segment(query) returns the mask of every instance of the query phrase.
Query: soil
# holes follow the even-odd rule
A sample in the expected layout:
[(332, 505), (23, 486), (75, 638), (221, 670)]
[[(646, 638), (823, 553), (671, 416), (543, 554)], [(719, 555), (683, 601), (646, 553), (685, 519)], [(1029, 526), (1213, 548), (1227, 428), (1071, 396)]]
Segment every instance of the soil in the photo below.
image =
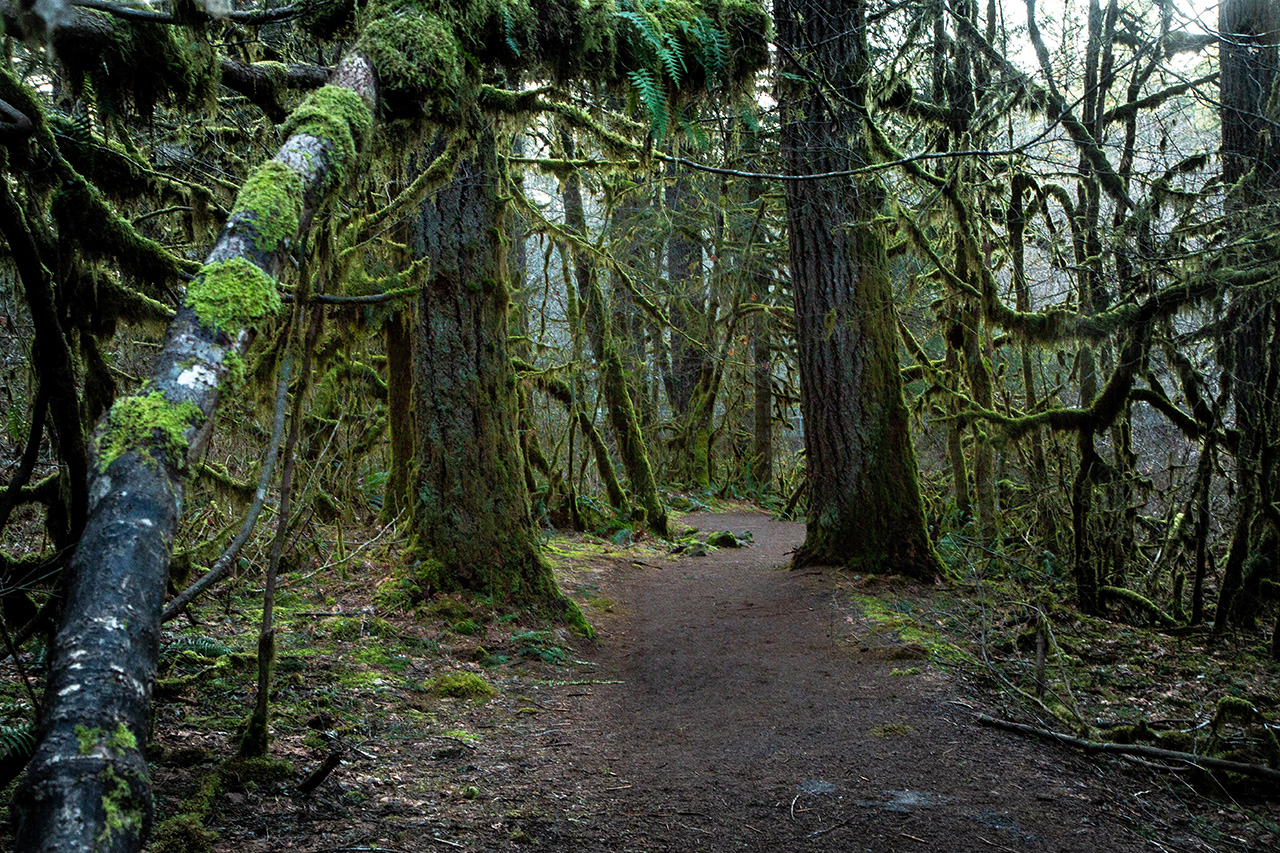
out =
[[(380, 680), (346, 698), (365, 716), (360, 739), (348, 733), (345, 762), (309, 798), (297, 799), (267, 785), (228, 791), (212, 819), (222, 851), (582, 851), (1165, 851), (1274, 849), (1275, 838), (1231, 833), (1233, 807), (1178, 793), (1177, 782), (1122, 763), (1100, 763), (1061, 748), (978, 726), (974, 719), (990, 700), (963, 678), (929, 661), (926, 650), (866, 620), (842, 590), (843, 575), (785, 569), (789, 553), (803, 540), (803, 526), (752, 513), (688, 515), (683, 522), (706, 531), (751, 531), (753, 544), (694, 557), (622, 549), (573, 561), (561, 585), (577, 594), (599, 632), (595, 643), (579, 642), (569, 655), (484, 669), (477, 664), (453, 665), (485, 676), (503, 691), (488, 702), (428, 698), (401, 688), (441, 665), (410, 663), (400, 686)], [(162, 707), (156, 726), (171, 758), (190, 748), (197, 733), (224, 755), (231, 749), (194, 720), (183, 734), (181, 702)], [(300, 774), (323, 761), (325, 749), (305, 748), (281, 718), (273, 753), (293, 758)], [(157, 788), (176, 792), (160, 805), (171, 812), (181, 791), (198, 785), (201, 769), (157, 763)], [(460, 641), (452, 656), (459, 660), (478, 640)], [(492, 635), (478, 638), (492, 649), (504, 641)], [(330, 719), (323, 714), (306, 724), (321, 729)]]

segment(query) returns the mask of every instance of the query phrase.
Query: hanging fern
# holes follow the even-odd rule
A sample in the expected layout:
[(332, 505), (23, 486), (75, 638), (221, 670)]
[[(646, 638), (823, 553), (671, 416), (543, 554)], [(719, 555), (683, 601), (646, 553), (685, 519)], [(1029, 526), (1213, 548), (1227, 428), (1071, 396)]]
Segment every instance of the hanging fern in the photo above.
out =
[(502, 20), (505, 42), (508, 47), (517, 58), (522, 54), (514, 37), (515, 29), (513, 20), (510, 14), (505, 7), (499, 6), (499, 12)]
[(668, 125), (668, 103), (665, 91), (657, 75), (651, 69), (643, 68), (629, 72), (628, 78), (633, 88), (637, 93), (650, 118), (653, 129), (659, 136), (663, 135)]
[(659, 59), (664, 69), (674, 85), (678, 87), (686, 69), (683, 52), (678, 39), (674, 34), (667, 33), (664, 37), (665, 47), (659, 54)]

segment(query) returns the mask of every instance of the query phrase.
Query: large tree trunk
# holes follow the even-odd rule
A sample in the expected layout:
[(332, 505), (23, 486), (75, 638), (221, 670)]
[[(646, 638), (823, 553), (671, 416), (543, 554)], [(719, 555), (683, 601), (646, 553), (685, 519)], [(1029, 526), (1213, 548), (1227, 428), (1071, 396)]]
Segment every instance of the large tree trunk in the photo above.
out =
[[(1239, 218), (1242, 234), (1256, 227), (1255, 209), (1280, 187), (1280, 147), (1265, 115), (1276, 84), (1280, 54), (1280, 8), (1271, 0), (1224, 0), (1220, 7), (1220, 85), (1222, 108), (1222, 165), (1224, 182), (1231, 188), (1226, 202), (1229, 213)], [(1261, 546), (1275, 538), (1259, 509), (1280, 497), (1280, 486), (1262, 480), (1263, 459), (1276, 436), (1274, 409), (1264, 397), (1263, 386), (1271, 367), (1274, 312), (1265, 295), (1255, 290), (1238, 294), (1235, 308), (1239, 324), (1233, 333), (1235, 426), (1239, 429), (1237, 519), (1215, 619), (1215, 628), (1222, 631), (1228, 624), (1248, 621), (1255, 605), (1240, 595), (1246, 565), (1261, 567), (1272, 554), (1261, 553)]]
[[(927, 534), (898, 362), (896, 324), (883, 235), (872, 223), (883, 202), (883, 190), (875, 181), (838, 180), (787, 181), (786, 199), (810, 497), (806, 541), (796, 554), (795, 565), (826, 563), (933, 578), (940, 568)], [(783, 108), (782, 149), (786, 171), (796, 175), (852, 170), (866, 162), (857, 105), (865, 99), (860, 83), (867, 68), (864, 2), (779, 0), (775, 5), (779, 41), (787, 57), (804, 57), (814, 68), (791, 69), (778, 99)], [(823, 78), (835, 91), (799, 80)]]
[(423, 207), (417, 253), (432, 259), (429, 276), (421, 285), (414, 342), (414, 395), (417, 441), (416, 502), (413, 524), (419, 566), (416, 574), (426, 591), (468, 589), (508, 603), (528, 604), (563, 611), (566, 605), (545, 562), (540, 559), (524, 477), (524, 463), (517, 434), (518, 396), (507, 342), (509, 301), (506, 248), (500, 237), (504, 228), (504, 202), (493, 133), (485, 132), (474, 158), (459, 165), (452, 182)]
[(15, 796), (15, 850), (39, 852), (137, 851), (144, 841), (152, 820), (150, 781), (140, 748), (147, 738), (151, 692), (158, 650), (160, 616), (187, 462), (202, 452), (233, 354), (244, 349), (250, 338), (249, 327), (278, 304), (273, 281), (296, 234), (305, 231), (317, 207), (366, 136), (377, 91), (371, 65), (358, 55), (347, 58), (314, 104), (342, 105), (342, 115), (325, 122), (325, 129), (347, 133), (345, 143), (328, 137), (317, 121), (305, 121), (253, 179), (273, 186), (276, 192), (242, 193), (199, 278), (189, 286), (186, 303), (173, 322), (146, 393), (118, 400), (98, 430), (90, 478), (88, 522), (68, 570), (66, 614), (53, 646), (39, 747)]

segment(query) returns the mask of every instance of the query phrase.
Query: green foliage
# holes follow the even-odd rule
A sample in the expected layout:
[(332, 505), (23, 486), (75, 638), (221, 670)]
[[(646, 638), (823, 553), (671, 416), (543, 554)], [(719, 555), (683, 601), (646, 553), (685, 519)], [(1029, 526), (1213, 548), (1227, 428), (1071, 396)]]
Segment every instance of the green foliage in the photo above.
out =
[(29, 762), (36, 748), (35, 727), (32, 723), (15, 726), (0, 726), (0, 777), (13, 778), (7, 770), (23, 767)]
[(550, 664), (559, 665), (563, 664), (568, 658), (566, 650), (553, 643), (551, 633), (547, 631), (526, 631), (513, 634), (510, 641), (516, 652), (519, 656), (531, 659), (537, 659)]
[(234, 650), (214, 639), (201, 636), (183, 636), (165, 644), (161, 651), (161, 657), (169, 657), (176, 656), (184, 652), (193, 652), (204, 658), (214, 659), (232, 654)]

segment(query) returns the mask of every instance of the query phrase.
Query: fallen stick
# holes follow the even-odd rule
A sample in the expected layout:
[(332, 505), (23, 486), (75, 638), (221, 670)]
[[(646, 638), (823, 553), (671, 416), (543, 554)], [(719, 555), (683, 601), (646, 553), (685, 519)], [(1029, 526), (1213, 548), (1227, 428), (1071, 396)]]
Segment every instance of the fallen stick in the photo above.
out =
[(994, 718), (979, 714), (976, 719), (982, 725), (1048, 739), (1092, 753), (1107, 753), (1185, 762), (1202, 768), (1237, 773), (1280, 786), (1280, 770), (1263, 765), (1238, 762), (1148, 746), (1092, 741), (1032, 726)]

